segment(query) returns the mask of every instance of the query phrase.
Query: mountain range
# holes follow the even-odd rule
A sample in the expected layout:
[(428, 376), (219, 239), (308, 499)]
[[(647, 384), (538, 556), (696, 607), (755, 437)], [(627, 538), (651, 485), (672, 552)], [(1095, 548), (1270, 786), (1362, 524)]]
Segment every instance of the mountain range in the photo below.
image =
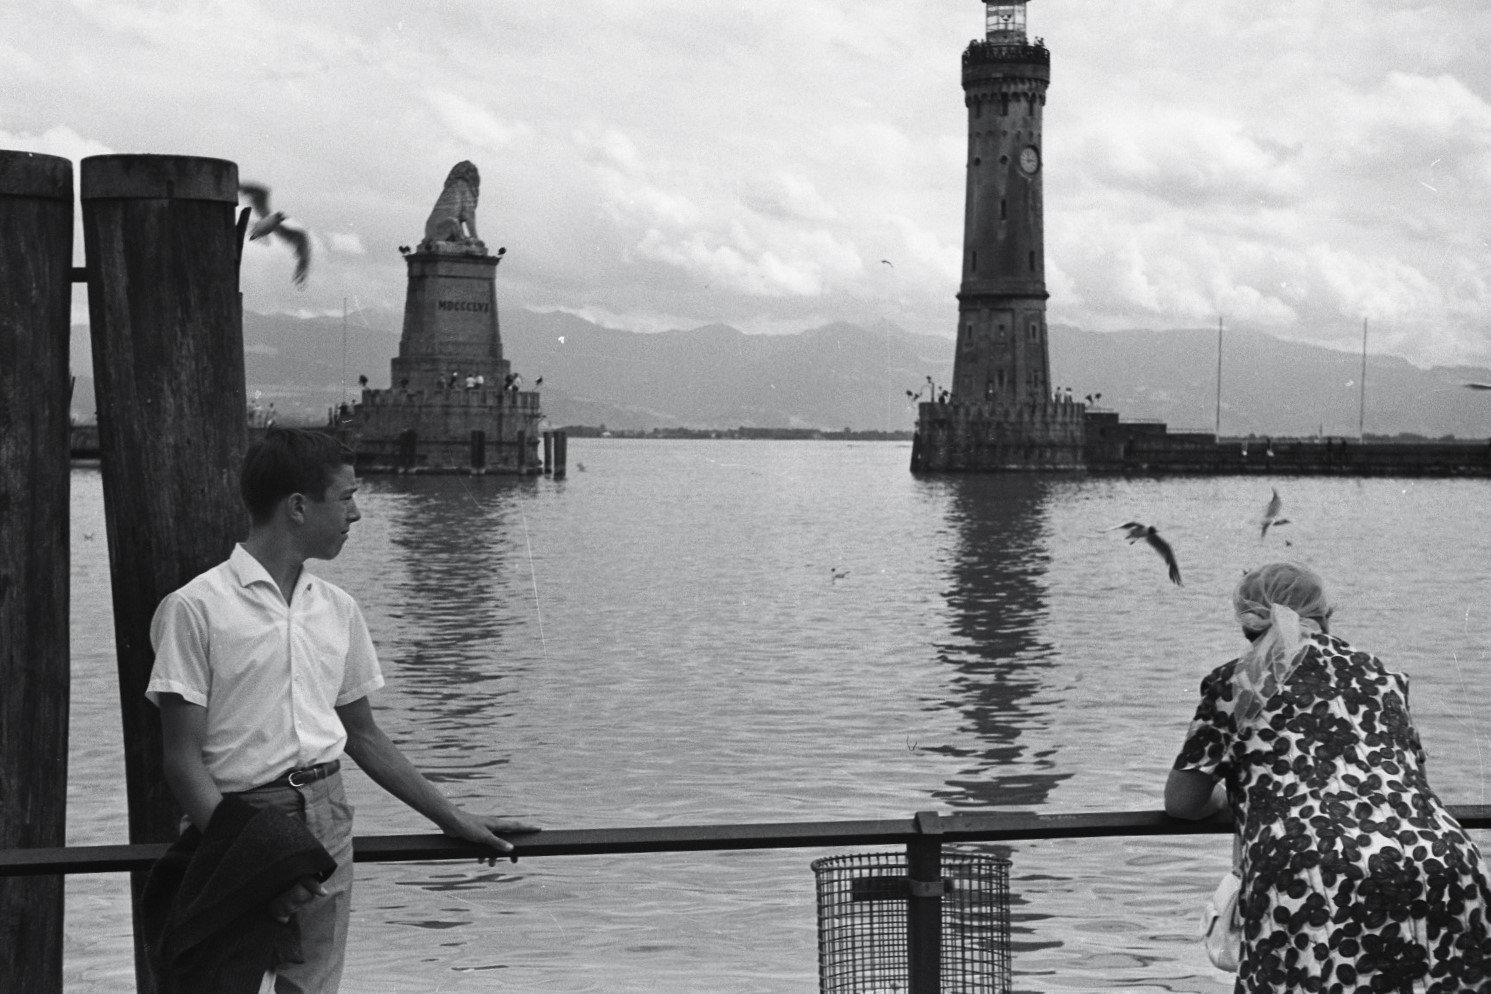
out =
[[(834, 323), (792, 334), (753, 335), (719, 324), (659, 333), (637, 333), (605, 327), (567, 313), (514, 309), (501, 315), (503, 351), (527, 389), (539, 389), (544, 412), (552, 425), (603, 425), (616, 429), (778, 427), (909, 431), (916, 418), (911, 393), (945, 386), (952, 376), (953, 342), (944, 336), (911, 333), (885, 320), (870, 326)], [(1175, 429), (1213, 430), (1217, 422), (1217, 331), (1207, 330), (1091, 332), (1054, 324), (1049, 331), (1052, 384), (1131, 420), (1162, 420)], [(374, 312), (356, 313), (347, 318), (302, 318), (244, 312), (246, 383), (262, 408), (272, 403), (281, 420), (322, 424), (331, 405), (359, 397), (358, 377), (366, 375), (372, 387), (388, 387), (389, 361), (398, 351), (398, 315)], [(1356, 436), (1363, 408), (1361, 356), (1258, 334), (1229, 330), (1222, 335), (1221, 434)], [(1370, 355), (1367, 362), (1364, 423), (1367, 433), (1473, 437), (1491, 436), (1491, 391), (1467, 389), (1466, 382), (1491, 383), (1491, 370), (1468, 367), (1419, 368), (1396, 356)], [(74, 412), (81, 421), (93, 420), (91, 358), (86, 325), (73, 328)]]

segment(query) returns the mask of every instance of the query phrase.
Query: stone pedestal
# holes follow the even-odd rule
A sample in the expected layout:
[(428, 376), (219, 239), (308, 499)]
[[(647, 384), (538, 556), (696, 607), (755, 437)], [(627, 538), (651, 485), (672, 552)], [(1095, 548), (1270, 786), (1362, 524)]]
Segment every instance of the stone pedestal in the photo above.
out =
[(501, 388), (511, 367), (502, 357), (495, 279), (499, 259), (493, 256), (418, 252), (407, 256), (408, 278), (405, 314), (398, 358), (392, 359), (391, 385), (398, 388), (407, 381), (408, 389), (421, 390), (449, 387), (452, 373), (456, 374), (457, 386), (463, 387), (466, 376), (481, 376), (486, 386)]
[[(542, 417), (538, 393), (505, 388), (511, 365), (502, 354), (495, 281), (499, 257), (483, 254), (476, 243), (463, 243), (461, 251), (422, 249), (407, 256), (408, 276), (405, 317), (398, 356), (391, 361), (391, 387), (365, 390), (354, 412), (334, 427), (356, 449), (359, 465), (370, 470), (417, 472), (492, 472), (530, 474), (543, 472), (537, 452)], [(481, 383), (468, 388), (468, 379)]]

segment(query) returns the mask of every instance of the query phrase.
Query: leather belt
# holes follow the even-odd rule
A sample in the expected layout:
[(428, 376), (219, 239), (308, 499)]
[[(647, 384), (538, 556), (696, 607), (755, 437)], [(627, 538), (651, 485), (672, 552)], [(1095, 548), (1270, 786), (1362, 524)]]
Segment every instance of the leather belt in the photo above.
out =
[(340, 760), (333, 760), (328, 762), (304, 768), (291, 770), (277, 778), (261, 785), (255, 789), (290, 786), (299, 789), (317, 781), (324, 779), (338, 772), (340, 768)]

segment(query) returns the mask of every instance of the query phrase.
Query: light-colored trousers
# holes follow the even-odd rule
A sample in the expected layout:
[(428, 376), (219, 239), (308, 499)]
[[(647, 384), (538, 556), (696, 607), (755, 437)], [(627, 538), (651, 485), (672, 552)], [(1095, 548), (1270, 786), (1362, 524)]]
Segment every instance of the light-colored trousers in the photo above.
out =
[(353, 809), (347, 801), (340, 772), (301, 788), (287, 786), (255, 789), (237, 795), (255, 807), (276, 809), (301, 819), (337, 863), (337, 870), (322, 884), (328, 894), (313, 899), (296, 913), (305, 962), (285, 965), (265, 975), (260, 994), (336, 994), (343, 971), (353, 878), (352, 821)]

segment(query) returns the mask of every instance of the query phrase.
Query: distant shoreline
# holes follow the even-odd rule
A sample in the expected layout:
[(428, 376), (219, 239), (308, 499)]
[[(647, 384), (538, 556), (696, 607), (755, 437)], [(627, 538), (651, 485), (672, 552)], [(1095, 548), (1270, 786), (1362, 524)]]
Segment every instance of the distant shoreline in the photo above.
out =
[[(888, 441), (911, 442), (914, 431), (793, 428), (763, 428), (743, 426), (727, 429), (674, 427), (609, 429), (604, 426), (568, 425), (553, 429), (565, 432), (571, 438), (661, 439), (809, 440), (814, 441)], [(98, 459), (97, 425), (79, 423), (72, 426), (69, 451), (74, 460)], [(1436, 443), (1486, 444), (1487, 438), (1461, 438), (1453, 436), (1430, 438), (1414, 433), (1391, 435), (1367, 433), (1364, 439), (1367, 443)], [(1224, 436), (1220, 441), (1238, 442), (1264, 439), (1262, 435)], [(1270, 440), (1277, 442), (1319, 440), (1310, 438), (1275, 435)], [(321, 428), (316, 424), (305, 424), (298, 427)], [(285, 419), (285, 425), (293, 425), (292, 419)], [(1354, 441), (1349, 436), (1331, 436)]]

